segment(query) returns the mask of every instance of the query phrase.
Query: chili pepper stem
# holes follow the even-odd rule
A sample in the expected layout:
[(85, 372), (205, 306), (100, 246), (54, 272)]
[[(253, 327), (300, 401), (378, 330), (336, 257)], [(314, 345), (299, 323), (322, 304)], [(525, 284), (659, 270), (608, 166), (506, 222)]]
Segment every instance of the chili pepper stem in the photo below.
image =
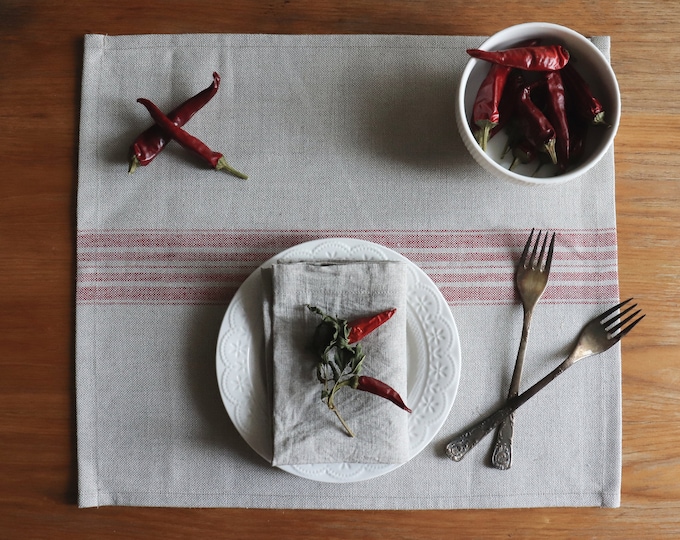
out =
[(487, 150), (487, 144), (490, 136), (490, 132), (493, 127), (495, 127), (496, 123), (485, 121), (480, 127), (477, 133), (477, 140), (482, 150), (485, 151)]
[(605, 112), (601, 111), (594, 116), (592, 122), (593, 125), (605, 125), (609, 127), (611, 127), (605, 120)]
[(347, 433), (349, 437), (354, 438), (355, 436), (354, 432), (351, 429), (347, 424), (337, 409), (333, 406), (331, 409), (335, 414), (347, 432)]
[(348, 435), (353, 438), (356, 437), (354, 433), (345, 421), (340, 413), (334, 403), (334, 395), (340, 388), (349, 384), (349, 381), (343, 381), (341, 382), (336, 382), (327, 400), (327, 405), (330, 410), (333, 411), (336, 416), (346, 430)]
[(134, 173), (140, 164), (140, 163), (139, 159), (135, 156), (134, 155), (130, 158), (129, 163), (129, 168), (128, 173), (130, 174)]
[(544, 149), (548, 154), (553, 164), (557, 164), (557, 158), (555, 144), (555, 139), (551, 139), (549, 142), (544, 145)]
[(229, 173), (239, 178), (244, 179), (248, 179), (248, 176), (238, 171), (229, 165), (222, 156), (218, 161), (215, 170), (221, 170), (223, 169)]

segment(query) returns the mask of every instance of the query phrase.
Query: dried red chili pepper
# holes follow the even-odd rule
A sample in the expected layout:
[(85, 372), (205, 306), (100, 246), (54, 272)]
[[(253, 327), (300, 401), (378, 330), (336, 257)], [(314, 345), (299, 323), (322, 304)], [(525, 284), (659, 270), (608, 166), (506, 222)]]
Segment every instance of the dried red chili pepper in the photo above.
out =
[(487, 51), (479, 49), (468, 49), (466, 53), (475, 58), (510, 67), (531, 71), (550, 71), (562, 69), (568, 63), (570, 55), (567, 49), (559, 45), (539, 45), (533, 46), (519, 47), (497, 51)]
[(479, 128), (476, 134), (476, 138), (482, 149), (486, 151), (487, 143), (490, 137), (490, 133), (493, 128), (499, 125), (500, 121), (500, 104), (508, 76), (512, 68), (494, 63), (485, 78), (481, 84), (476, 96), (473, 106), (472, 118), (475, 125)]
[[(171, 139), (158, 125), (154, 124), (138, 136), (130, 147), (129, 173), (133, 173), (138, 166), (146, 166), (159, 154)], [(220, 76), (214, 71), (212, 84), (194, 96), (190, 98), (167, 114), (167, 116), (176, 126), (181, 127), (192, 118), (194, 114), (209, 102), (218, 90), (220, 82)]]
[(553, 163), (557, 163), (557, 158), (555, 150), (556, 139), (555, 130), (547, 118), (531, 99), (531, 93), (532, 87), (529, 85), (522, 90), (517, 107), (517, 119), (523, 130), (523, 133), (527, 140), (537, 148), (546, 152), (550, 157)]
[(315, 344), (314, 349), (321, 354), (326, 349), (329, 342), (340, 342), (344, 341), (347, 345), (356, 343), (385, 323), (396, 313), (396, 308), (391, 308), (379, 313), (355, 319), (349, 322), (347, 320), (338, 318), (325, 314), (322, 310), (317, 307), (307, 305), (308, 309), (322, 317), (322, 321), (317, 327), (314, 340)]
[(506, 127), (511, 127), (513, 117), (519, 92), (523, 85), (523, 80), (520, 70), (515, 69), (511, 69), (509, 74), (498, 106), (499, 116), (499, 123), (490, 131), (489, 140)]
[(516, 143), (523, 138), (522, 128), (517, 120), (516, 115), (517, 105), (519, 101), (525, 85), (524, 77), (521, 70), (512, 69), (505, 86), (499, 109), (501, 116), (501, 122), (491, 131), (490, 138), (496, 135), (500, 129), (504, 129), (507, 135), (507, 140), (503, 150), (499, 158), (503, 159)]
[(348, 342), (350, 345), (359, 341), (389, 320), (393, 316), (396, 311), (396, 308), (392, 308), (377, 314), (353, 320), (348, 323), (349, 331)]
[(226, 161), (224, 157), (221, 153), (213, 151), (204, 143), (174, 124), (160, 109), (149, 100), (144, 98), (139, 98), (137, 101), (145, 106), (154, 120), (164, 131), (181, 145), (187, 149), (195, 153), (209, 163), (214, 169), (219, 170), (223, 169), (236, 176), (243, 179), (247, 179), (247, 176), (231, 167)]
[(594, 125), (606, 125), (605, 116), (605, 110), (602, 104), (592, 92), (586, 81), (573, 65), (569, 64), (562, 70), (562, 77), (569, 96), (570, 103), (573, 104), (574, 111), (579, 114), (590, 123)]
[(356, 386), (352, 385), (355, 388), (359, 390), (371, 393), (380, 397), (385, 398), (409, 413), (413, 412), (404, 402), (396, 390), (385, 383), (375, 378), (366, 376), (359, 376), (356, 380)]
[(556, 133), (556, 146), (557, 163), (561, 170), (565, 170), (569, 164), (570, 158), (570, 132), (567, 114), (565, 90), (560, 71), (554, 71), (545, 73), (544, 79), (546, 84), (546, 114)]

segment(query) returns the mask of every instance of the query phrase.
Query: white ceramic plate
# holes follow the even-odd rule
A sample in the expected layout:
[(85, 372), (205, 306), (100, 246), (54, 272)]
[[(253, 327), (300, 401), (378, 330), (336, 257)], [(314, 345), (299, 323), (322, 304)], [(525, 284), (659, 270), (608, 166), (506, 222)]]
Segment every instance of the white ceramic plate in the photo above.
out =
[[(407, 263), (408, 284), (407, 315), (408, 402), (413, 411), (409, 418), (410, 459), (416, 456), (434, 437), (449, 414), (457, 392), (461, 367), (461, 354), (458, 333), (451, 311), (438, 288), (423, 271), (400, 254), (381, 245), (355, 239), (342, 238), (317, 240), (295, 246), (266, 261), (260, 268), (267, 267), (280, 260), (399, 260)], [(272, 438), (271, 411), (267, 410), (262, 309), (262, 284), (259, 268), (247, 278), (238, 290), (227, 310), (219, 332), (216, 361), (218, 384), (224, 405), (237, 430), (245, 440), (261, 457), (270, 462), (272, 457)], [(400, 465), (334, 463), (287, 466), (279, 467), (292, 474), (313, 480), (340, 483), (370, 479), (388, 473)]]

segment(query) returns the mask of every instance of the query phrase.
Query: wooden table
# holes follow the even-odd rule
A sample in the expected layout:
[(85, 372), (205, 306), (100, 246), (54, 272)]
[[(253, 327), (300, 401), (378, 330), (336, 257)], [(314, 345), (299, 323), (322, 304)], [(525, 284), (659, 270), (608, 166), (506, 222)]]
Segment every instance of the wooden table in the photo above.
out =
[[(1, 305), (0, 448), (0, 535), (4, 538), (210, 538), (326, 537), (461, 538), (577, 536), (630, 538), (680, 536), (680, 299), (678, 279), (680, 275), (680, 129), (679, 68), (680, 3), (633, 0), (540, 2), (444, 0), (386, 2), (373, 0), (230, 0), (175, 3), (156, 1), (74, 2), (3, 0), (0, 4), (0, 148), (3, 156), (0, 186)], [(112, 34), (210, 32), (287, 33), (360, 33), (488, 35), (508, 25), (540, 19), (565, 25), (587, 35), (612, 36), (612, 62), (622, 90), (623, 116), (615, 147), (621, 295), (638, 297), (649, 317), (623, 343), (623, 481), (621, 509), (549, 509), (482, 511), (349, 512), (222, 509), (77, 508), (74, 363), (75, 208), (80, 84), (84, 33)]]

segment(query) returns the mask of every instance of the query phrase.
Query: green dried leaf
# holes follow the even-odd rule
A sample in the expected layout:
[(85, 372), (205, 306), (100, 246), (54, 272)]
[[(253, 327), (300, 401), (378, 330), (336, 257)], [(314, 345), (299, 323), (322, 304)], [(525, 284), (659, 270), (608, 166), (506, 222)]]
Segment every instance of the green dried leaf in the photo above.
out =
[(317, 363), (316, 374), (317, 378), (320, 383), (324, 384), (327, 382), (327, 378), (325, 377), (323, 364), (319, 363), (318, 365)]
[(365, 357), (365, 355), (360, 344), (357, 344), (352, 359), (351, 367), (353, 373), (356, 373), (357, 368), (361, 365)]
[(329, 362), (329, 364), (327, 364), (331, 367), (333, 374), (333, 380), (337, 382), (341, 378), (341, 374), (342, 370), (338, 368), (338, 367), (335, 362)]

